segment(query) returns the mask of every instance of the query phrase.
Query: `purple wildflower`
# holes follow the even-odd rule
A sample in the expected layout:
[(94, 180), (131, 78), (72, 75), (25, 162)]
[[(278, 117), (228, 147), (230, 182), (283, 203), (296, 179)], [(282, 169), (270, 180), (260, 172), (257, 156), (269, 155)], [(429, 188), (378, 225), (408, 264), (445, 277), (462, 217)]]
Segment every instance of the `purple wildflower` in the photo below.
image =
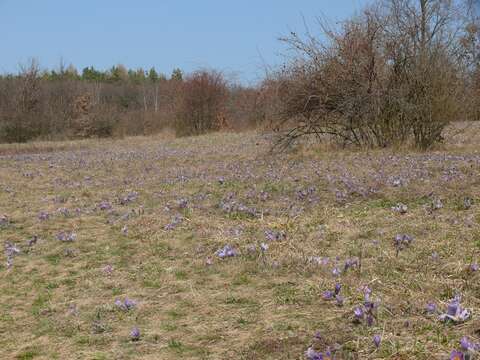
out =
[(367, 326), (372, 326), (374, 322), (374, 318), (372, 314), (370, 313), (368, 313), (366, 318)]
[(267, 230), (263, 233), (265, 233), (265, 236), (268, 241), (280, 241), (285, 240), (286, 236), (285, 232), (281, 231)]
[(177, 205), (180, 209), (184, 209), (187, 208), (188, 204), (188, 200), (184, 198), (177, 200)]
[(338, 294), (338, 295), (335, 296), (336, 304), (336, 305), (340, 307), (343, 306), (344, 302), (344, 300), (343, 296), (342, 296)]
[(7, 216), (5, 215), (0, 215), (0, 226), (5, 226), (9, 225), (9, 220)]
[(332, 274), (335, 276), (339, 276), (341, 274), (341, 270), (337, 267), (336, 267), (332, 270)]
[(173, 230), (177, 227), (176, 226), (182, 223), (183, 219), (181, 216), (175, 216), (171, 223), (165, 225), (164, 229), (168, 231)]
[(331, 291), (328, 290), (323, 292), (322, 296), (324, 300), (329, 300), (333, 299), (334, 295), (335, 294)]
[(123, 301), (119, 300), (120, 299), (115, 300), (115, 305), (119, 308), (125, 311), (133, 310), (132, 309), (136, 307), (136, 302), (133, 300), (129, 299), (126, 297)]
[(29, 239), (27, 242), (27, 246), (30, 247), (31, 247), (36, 244), (38, 240), (38, 236), (37, 235), (33, 235), (32, 239)]
[(400, 251), (404, 249), (404, 248), (409, 246), (413, 242), (414, 238), (411, 236), (407, 234), (397, 234), (394, 239), (394, 244), (396, 248), (397, 252), (397, 257), (399, 252)]
[(126, 196), (120, 199), (120, 201), (119, 201), (121, 205), (125, 205), (136, 200), (138, 197), (138, 192), (129, 192)]
[(364, 312), (362, 308), (360, 307), (356, 307), (354, 310), (354, 315), (356, 320), (359, 321), (364, 318)]
[(269, 248), (267, 244), (266, 243), (262, 243), (261, 242), (260, 247), (263, 252), (266, 252), (268, 249)]
[(72, 242), (76, 240), (77, 234), (74, 232), (70, 232), (60, 231), (56, 236), (57, 239), (63, 242)]
[(463, 201), (463, 206), (465, 210), (466, 210), (470, 209), (473, 204), (473, 199), (469, 197), (465, 197)]
[(435, 303), (431, 302), (429, 302), (426, 306), (426, 311), (428, 314), (432, 314), (436, 312), (437, 308)]
[(335, 295), (338, 295), (340, 293), (341, 289), (341, 287), (342, 287), (340, 283), (336, 283), (335, 286)]
[(309, 360), (325, 360), (323, 353), (315, 351), (312, 347), (309, 347), (305, 353), (306, 358)]
[(102, 271), (107, 275), (111, 275), (112, 274), (114, 269), (112, 265), (105, 265), (107, 266), (103, 267)]
[(238, 255), (238, 253), (234, 248), (227, 244), (223, 248), (218, 250), (216, 253), (217, 256), (223, 259), (223, 258), (230, 257), (234, 257)]
[(456, 350), (453, 350), (450, 355), (450, 360), (464, 360), (465, 358), (464, 354), (463, 353)]
[(135, 327), (131, 330), (130, 335), (130, 337), (132, 341), (139, 341), (140, 339), (140, 330), (136, 327)]
[(112, 208), (111, 204), (107, 201), (103, 200), (105, 201), (103, 201), (98, 204), (98, 208), (103, 211), (109, 210), (113, 209)]
[(466, 351), (475, 350), (476, 346), (473, 342), (472, 342), (465, 336), (460, 340), (460, 344), (463, 350)]
[(451, 300), (447, 307), (447, 312), (440, 315), (439, 319), (442, 321), (452, 321), (457, 323), (459, 322), (463, 322), (470, 318), (471, 314), (469, 310), (462, 308), (460, 302), (460, 298), (461, 297), (457, 296)]
[(372, 292), (371, 288), (367, 285), (365, 285), (362, 289), (362, 290), (364, 294), (364, 298), (366, 302), (368, 302), (370, 298), (370, 296)]
[(44, 221), (48, 220), (50, 216), (49, 213), (43, 211), (38, 214), (38, 218), (40, 221)]
[(479, 267), (478, 263), (474, 263), (472, 264), (471, 264), (469, 268), (471, 272), (476, 272), (478, 271), (480, 267)]
[(380, 346), (381, 342), (381, 336), (379, 335), (374, 335), (373, 340), (374, 345), (378, 348)]
[(356, 258), (346, 259), (344, 266), (344, 271), (346, 271), (351, 268), (354, 268), (359, 266), (359, 260)]
[(7, 241), (6, 243), (5, 241), (5, 252), (7, 259), (7, 264), (6, 262), (7, 268), (11, 268), (13, 265), (13, 258), (19, 254), (20, 254), (20, 250), (16, 245), (11, 243)]
[(400, 214), (404, 214), (407, 213), (408, 209), (407, 205), (400, 203), (398, 203), (398, 204), (393, 207), (392, 206), (392, 211), (396, 212)]

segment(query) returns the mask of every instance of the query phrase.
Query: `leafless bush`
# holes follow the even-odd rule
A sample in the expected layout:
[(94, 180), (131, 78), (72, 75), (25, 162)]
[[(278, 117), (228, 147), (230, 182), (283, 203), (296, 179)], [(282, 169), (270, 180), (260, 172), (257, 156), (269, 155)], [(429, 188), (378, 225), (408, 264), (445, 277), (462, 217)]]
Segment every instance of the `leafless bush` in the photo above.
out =
[(227, 98), (227, 85), (223, 75), (219, 72), (202, 70), (189, 75), (183, 83), (177, 111), (177, 117), (175, 125), (175, 129), (178, 136), (197, 135), (220, 129), (223, 120), (225, 122), (225, 102)]
[(281, 108), (279, 125), (287, 129), (280, 138), (278, 144), (285, 146), (306, 135), (316, 135), (320, 140), (328, 136), (345, 145), (352, 144), (359, 146), (386, 146), (413, 141), (416, 146), (425, 149), (442, 140), (442, 131), (450, 121), (456, 120), (465, 94), (465, 53), (460, 45), (461, 35), (465, 25), (462, 20), (460, 7), (448, 0), (393, 0), (378, 2), (364, 11), (362, 15), (347, 21), (338, 29), (331, 29), (324, 20), (319, 22), (324, 37), (317, 37), (308, 32), (305, 37), (294, 33), (282, 40), (295, 52), (293, 58), (277, 75)]

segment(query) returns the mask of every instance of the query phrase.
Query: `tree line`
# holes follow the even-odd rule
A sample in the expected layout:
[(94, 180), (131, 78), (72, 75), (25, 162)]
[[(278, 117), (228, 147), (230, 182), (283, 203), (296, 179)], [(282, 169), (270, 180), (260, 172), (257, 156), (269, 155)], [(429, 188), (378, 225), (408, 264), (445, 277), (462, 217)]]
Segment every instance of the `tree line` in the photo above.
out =
[(95, 137), (116, 137), (154, 134), (170, 127), (180, 136), (201, 134), (210, 131), (226, 129), (242, 129), (254, 126), (258, 118), (258, 100), (260, 93), (257, 88), (249, 87), (227, 80), (221, 72), (213, 70), (200, 70), (185, 75), (180, 69), (176, 69), (168, 77), (152, 68), (147, 71), (140, 69), (133, 70), (119, 64), (106, 71), (100, 71), (92, 67), (86, 67), (80, 73), (71, 65), (67, 67), (61, 66), (55, 70), (42, 70), (36, 61), (32, 60), (28, 65), (22, 66), (18, 74), (8, 74), (0, 77), (0, 142), (24, 142), (36, 139), (65, 139)]

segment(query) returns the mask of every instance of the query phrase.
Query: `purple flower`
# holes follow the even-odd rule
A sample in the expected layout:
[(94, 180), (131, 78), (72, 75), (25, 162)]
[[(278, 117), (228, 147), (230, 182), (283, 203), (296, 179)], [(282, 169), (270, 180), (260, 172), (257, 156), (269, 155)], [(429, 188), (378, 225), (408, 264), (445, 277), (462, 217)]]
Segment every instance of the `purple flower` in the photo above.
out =
[(285, 240), (286, 236), (285, 232), (281, 231), (267, 230), (263, 233), (265, 233), (265, 236), (268, 241), (280, 241)]
[(111, 210), (112, 208), (111, 204), (107, 201), (103, 200), (105, 201), (103, 201), (98, 204), (98, 208), (103, 211), (107, 210)]
[(324, 291), (322, 295), (323, 299), (328, 300), (329, 300), (333, 299), (334, 295), (335, 294), (331, 291), (327, 290), (328, 291)]
[(399, 202), (396, 206), (392, 207), (392, 211), (396, 212), (400, 214), (404, 214), (407, 213), (408, 209), (407, 205), (400, 203)]
[(454, 316), (458, 313), (457, 312), (460, 305), (458, 300), (457, 299), (453, 299), (448, 305), (447, 310), (447, 314), (450, 316)]
[(343, 296), (339, 295), (336, 295), (335, 297), (336, 301), (336, 305), (340, 307), (343, 306), (344, 302), (344, 300)]
[(27, 246), (31, 247), (36, 244), (38, 240), (38, 236), (37, 235), (33, 235), (32, 239), (29, 239), (27, 242)]
[(463, 322), (470, 318), (471, 314), (469, 310), (462, 308), (460, 302), (460, 298), (461, 297), (457, 296), (451, 300), (447, 307), (447, 312), (440, 315), (439, 319), (442, 321), (452, 321), (456, 323)]
[(0, 226), (5, 226), (9, 225), (10, 222), (7, 216), (5, 215), (0, 215)]
[(178, 199), (177, 204), (180, 209), (184, 209), (187, 208), (188, 204), (188, 200), (183, 198), (179, 200)]
[(478, 264), (476, 263), (472, 263), (474, 264), (471, 264), (469, 268), (471, 272), (477, 272), (479, 269), (480, 268)]
[(359, 266), (359, 262), (357, 258), (353, 258), (351, 259), (347, 259), (345, 262), (344, 267), (344, 271), (346, 271), (351, 268), (354, 268)]
[(183, 219), (181, 216), (175, 216), (171, 223), (165, 225), (164, 229), (168, 231), (173, 230), (177, 227), (176, 226), (182, 223)]
[(107, 265), (102, 269), (104, 273), (104, 274), (109, 275), (111, 275), (112, 274), (114, 269), (112, 265)]
[(332, 274), (335, 276), (339, 276), (341, 274), (341, 270), (336, 267), (332, 270)]
[(336, 283), (335, 286), (335, 295), (338, 295), (340, 293), (341, 289), (341, 287), (342, 287), (340, 283)]
[(397, 234), (394, 239), (394, 244), (396, 248), (397, 252), (397, 257), (399, 252), (400, 251), (404, 249), (404, 248), (409, 246), (413, 242), (414, 238), (411, 236), (407, 234)]
[(431, 302), (429, 302), (426, 306), (426, 312), (430, 314), (432, 314), (436, 312), (437, 308), (435, 303)]
[(373, 340), (374, 345), (378, 348), (380, 346), (381, 342), (381, 336), (379, 335), (374, 335)]
[(135, 327), (131, 330), (130, 335), (130, 337), (132, 341), (139, 341), (140, 339), (140, 330), (136, 327)]
[(74, 232), (70, 232), (60, 231), (56, 236), (57, 239), (63, 242), (72, 242), (76, 240), (77, 234)]
[(471, 342), (468, 338), (464, 336), (460, 341), (460, 344), (463, 350), (467, 351), (471, 350), (475, 350), (475, 344)]
[(362, 308), (360, 307), (356, 307), (354, 310), (354, 315), (356, 320), (360, 320), (363, 319), (364, 316), (364, 312)]
[(132, 309), (136, 307), (136, 302), (126, 297), (124, 300), (125, 301), (118, 300), (120, 299), (115, 300), (115, 305), (119, 308), (125, 311), (133, 310)]
[(450, 360), (464, 360), (465, 358), (463, 353), (456, 350), (453, 350), (450, 355)]
[(266, 252), (268, 249), (268, 245), (266, 243), (262, 243), (261, 242), (260, 247), (263, 252)]
[(138, 197), (138, 192), (134, 192), (129, 192), (125, 197), (121, 198), (119, 202), (120, 202), (121, 205), (125, 205), (136, 200)]
[(16, 245), (11, 243), (7, 241), (6, 243), (5, 241), (5, 252), (7, 259), (7, 268), (11, 268), (13, 265), (13, 258), (19, 254), (20, 254), (20, 250)]
[(371, 288), (367, 285), (365, 285), (362, 289), (362, 290), (364, 294), (364, 298), (367, 303), (370, 299), (370, 296), (372, 292)]
[(48, 220), (50, 216), (47, 212), (42, 211), (42, 212), (39, 213), (38, 218), (39, 220), (44, 221)]
[(234, 257), (238, 255), (238, 253), (233, 247), (229, 245), (225, 245), (222, 249), (219, 249), (216, 253), (217, 256), (221, 258)]
[(306, 358), (309, 360), (324, 360), (324, 358), (323, 353), (315, 351), (312, 347), (309, 347), (305, 353)]

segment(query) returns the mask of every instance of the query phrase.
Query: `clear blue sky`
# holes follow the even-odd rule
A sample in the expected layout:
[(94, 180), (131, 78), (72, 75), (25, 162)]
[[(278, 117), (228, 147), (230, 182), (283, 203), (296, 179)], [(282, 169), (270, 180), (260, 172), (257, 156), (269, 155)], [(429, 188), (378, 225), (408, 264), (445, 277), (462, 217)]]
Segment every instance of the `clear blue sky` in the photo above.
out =
[(19, 63), (24, 63), (31, 57), (37, 58), (42, 67), (56, 68), (62, 58), (65, 64), (73, 64), (79, 69), (91, 65), (104, 70), (119, 62), (130, 68), (154, 66), (163, 73), (170, 74), (173, 68), (178, 67), (188, 72), (198, 67), (213, 67), (230, 74), (235, 73), (241, 81), (253, 81), (261, 75), (264, 62), (270, 65), (281, 62), (279, 55), (283, 48), (276, 38), (293, 30), (300, 32), (304, 29), (302, 15), (310, 25), (314, 23), (315, 16), (322, 14), (333, 20), (340, 20), (358, 11), (366, 0), (129, 0), (0, 0), (0, 72), (17, 72)]

